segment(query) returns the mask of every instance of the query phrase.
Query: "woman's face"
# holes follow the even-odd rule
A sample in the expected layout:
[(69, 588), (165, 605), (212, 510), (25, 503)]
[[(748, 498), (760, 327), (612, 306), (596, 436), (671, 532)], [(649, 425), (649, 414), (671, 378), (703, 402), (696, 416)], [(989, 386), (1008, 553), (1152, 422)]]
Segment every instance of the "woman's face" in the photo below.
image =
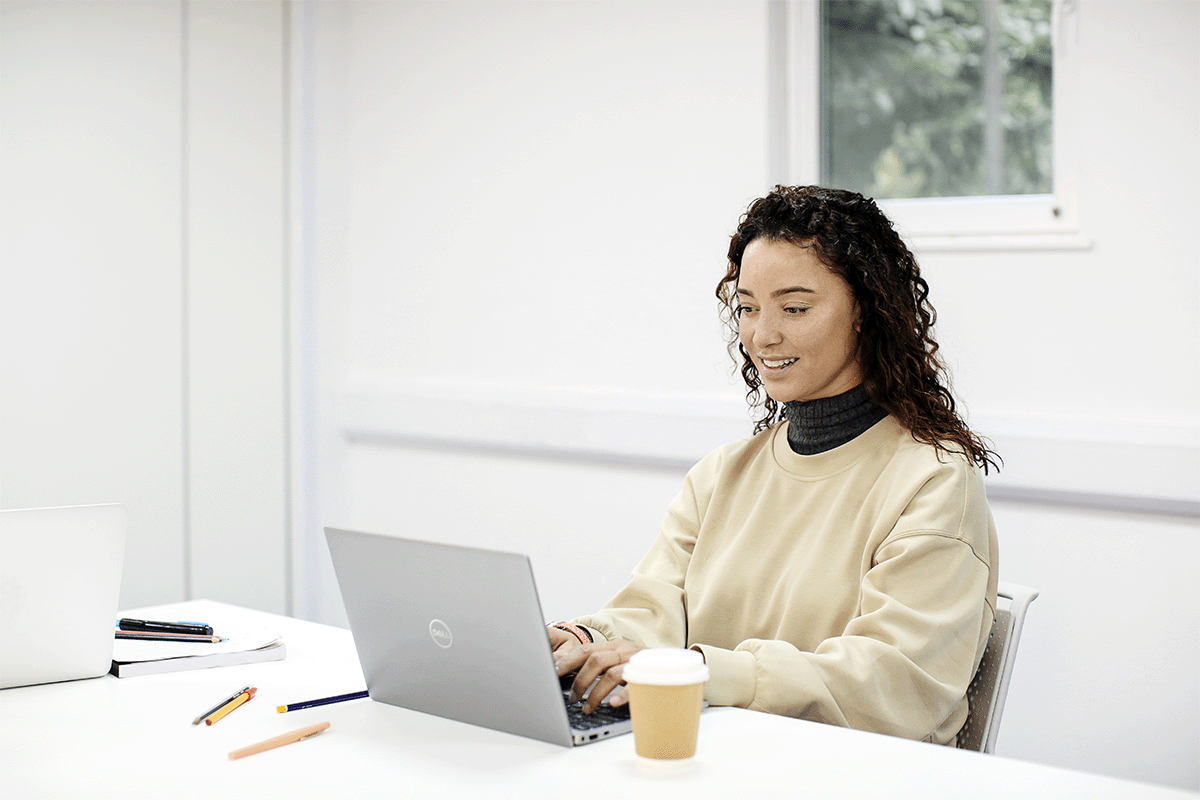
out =
[(744, 250), (737, 288), (738, 304), (736, 312), (740, 341), (757, 369), (767, 395), (776, 402), (803, 401), (835, 396), (858, 386), (863, 380), (858, 358), (859, 310), (849, 287), (844, 280), (826, 267), (811, 250), (786, 241), (760, 238), (751, 242)]

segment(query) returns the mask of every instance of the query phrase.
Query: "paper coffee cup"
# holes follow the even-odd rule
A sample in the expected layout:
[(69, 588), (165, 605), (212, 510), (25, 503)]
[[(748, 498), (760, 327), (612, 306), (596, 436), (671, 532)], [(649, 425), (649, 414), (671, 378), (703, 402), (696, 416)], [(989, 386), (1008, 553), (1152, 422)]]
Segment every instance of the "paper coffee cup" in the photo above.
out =
[(700, 652), (684, 649), (654, 648), (640, 651), (634, 654), (624, 668), (623, 677), (627, 685), (636, 754), (642, 758), (658, 762), (681, 762), (693, 758), (696, 751), (700, 715), (703, 703), (704, 685), (710, 674)]

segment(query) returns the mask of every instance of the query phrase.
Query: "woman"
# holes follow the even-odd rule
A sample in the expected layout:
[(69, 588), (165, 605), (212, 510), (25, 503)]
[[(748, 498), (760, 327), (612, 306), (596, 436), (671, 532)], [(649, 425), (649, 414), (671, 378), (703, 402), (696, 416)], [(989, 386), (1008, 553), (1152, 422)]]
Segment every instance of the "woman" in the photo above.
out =
[[(966, 691), (985, 648), (994, 612), (998, 563), (995, 533), (979, 469), (996, 468), (996, 456), (959, 418), (932, 333), (935, 315), (914, 258), (873, 201), (853, 193), (816, 187), (778, 188), (752, 204), (730, 240), (728, 269), (716, 292), (734, 332), (749, 401), (762, 409), (752, 438), (720, 447), (693, 468), (665, 517), (660, 534), (626, 586), (599, 613), (548, 628), (560, 676), (577, 671), (572, 694), (579, 695), (599, 677), (584, 706), (588, 712), (620, 685), (624, 662), (641, 647), (689, 647), (702, 653), (711, 671), (705, 695), (711, 704), (737, 706), (951, 745), (967, 716)], [(622, 689), (609, 702), (626, 702)]]

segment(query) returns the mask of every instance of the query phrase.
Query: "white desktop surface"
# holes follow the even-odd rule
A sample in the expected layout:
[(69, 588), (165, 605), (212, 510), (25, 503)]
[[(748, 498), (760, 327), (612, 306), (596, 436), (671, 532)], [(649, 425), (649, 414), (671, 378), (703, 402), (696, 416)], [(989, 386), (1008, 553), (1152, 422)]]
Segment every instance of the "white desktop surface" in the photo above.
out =
[[(288, 798), (460, 797), (591, 798), (741, 797), (876, 798), (880, 797), (1020, 800), (1025, 797), (1149, 800), (1198, 797), (1191, 793), (1047, 767), (739, 709), (710, 708), (703, 715), (697, 759), (688, 768), (647, 773), (635, 759), (632, 734), (577, 748), (565, 748), (389, 706), (366, 699), (280, 714), (277, 705), (362, 690), (364, 684), (349, 631), (244, 609), (245, 620), (277, 627), (289, 650), (284, 661), (119, 679), (114, 677), (0, 690), (0, 793), (6, 798), (153, 798), (273, 797)], [(321, 720), (332, 722), (329, 730), (303, 741), (232, 762), (227, 756), (233, 750)], [(249, 682), (259, 687), (257, 697), (213, 726), (190, 724), (195, 716)], [(196, 601), (121, 613), (151, 619), (203, 619), (215, 603)]]

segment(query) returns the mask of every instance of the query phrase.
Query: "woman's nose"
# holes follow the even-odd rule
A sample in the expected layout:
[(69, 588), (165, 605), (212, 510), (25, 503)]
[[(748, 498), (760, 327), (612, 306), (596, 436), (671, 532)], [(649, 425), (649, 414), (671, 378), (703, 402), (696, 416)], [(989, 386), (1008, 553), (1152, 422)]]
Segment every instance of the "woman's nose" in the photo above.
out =
[(760, 313), (755, 321), (755, 325), (752, 336), (752, 341), (754, 345), (761, 348), (776, 344), (781, 340), (780, 329), (773, 314), (765, 313)]

